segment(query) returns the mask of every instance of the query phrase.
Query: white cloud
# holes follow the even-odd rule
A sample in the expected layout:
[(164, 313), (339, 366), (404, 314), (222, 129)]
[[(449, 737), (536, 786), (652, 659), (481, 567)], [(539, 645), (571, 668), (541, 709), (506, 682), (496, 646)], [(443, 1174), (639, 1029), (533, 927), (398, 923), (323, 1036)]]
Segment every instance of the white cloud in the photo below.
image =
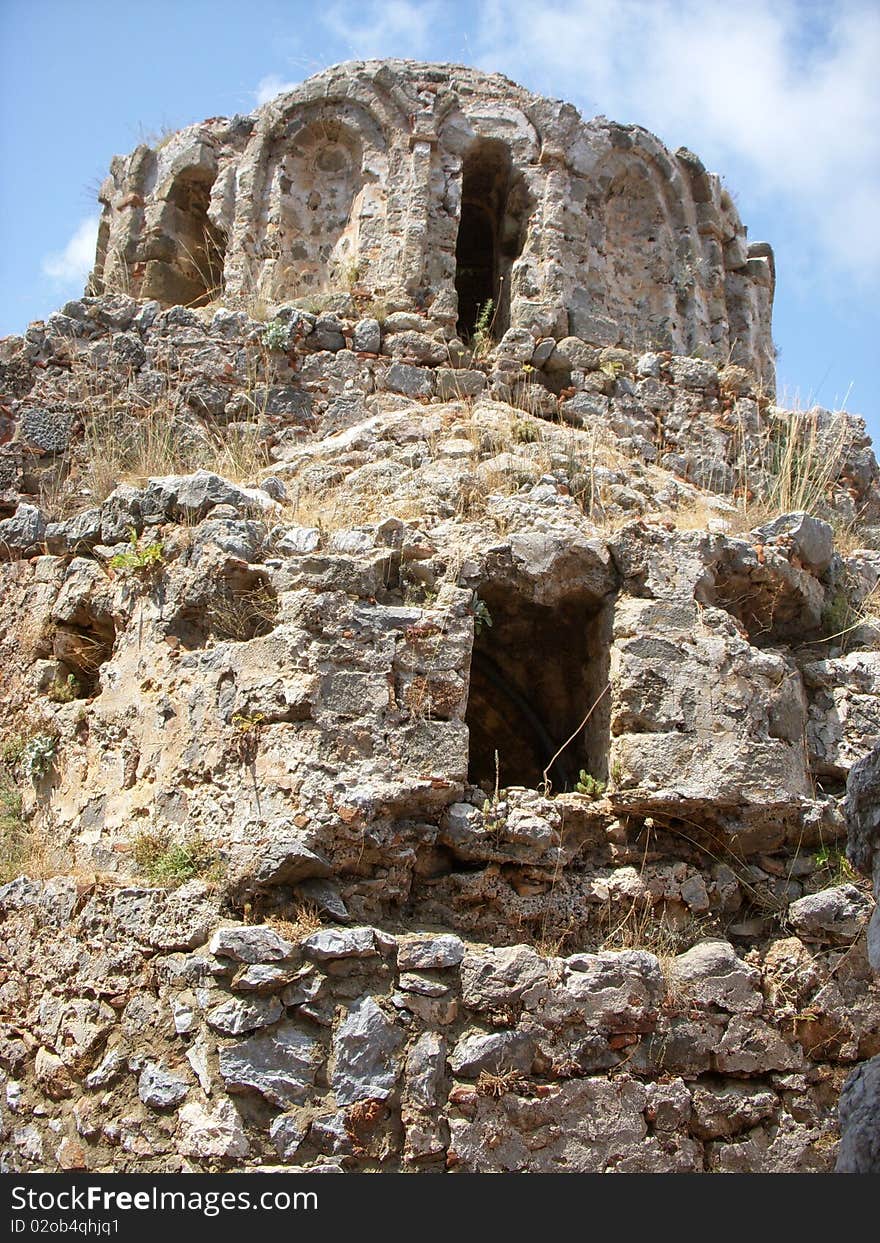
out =
[(537, 89), (574, 100), (588, 116), (600, 112), (616, 119), (644, 124), (672, 145), (690, 145), (713, 167), (748, 176), (750, 195), (784, 207), (838, 268), (870, 279), (880, 276), (880, 232), (876, 227), (876, 204), (880, 198), (880, 96), (875, 83), (880, 56), (880, 10), (866, 0), (843, 0), (832, 6), (816, 6), (801, 0), (741, 0), (735, 7), (712, 0), (557, 0), (539, 7), (530, 0), (490, 0), (480, 10), (475, 54), (484, 68), (501, 70)]
[(257, 106), (261, 106), (269, 101), (279, 94), (293, 89), (299, 83), (283, 80), (279, 74), (268, 74), (261, 79), (254, 93)]
[(431, 56), (431, 46), (442, 29), (448, 6), (436, 0), (370, 0), (359, 4), (333, 3), (321, 16), (321, 20), (330, 32), (348, 47), (352, 56), (363, 58), (395, 56), (406, 57)]
[(40, 263), (44, 274), (61, 284), (68, 285), (85, 282), (94, 264), (98, 232), (99, 218), (96, 214), (82, 220), (73, 233), (63, 250), (45, 255)]

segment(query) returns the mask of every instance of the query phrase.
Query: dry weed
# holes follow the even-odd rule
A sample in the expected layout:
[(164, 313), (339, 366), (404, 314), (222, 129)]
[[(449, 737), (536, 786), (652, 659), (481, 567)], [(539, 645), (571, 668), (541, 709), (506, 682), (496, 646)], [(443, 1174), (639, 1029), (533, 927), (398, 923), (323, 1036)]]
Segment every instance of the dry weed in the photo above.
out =
[(265, 923), (286, 940), (297, 943), (306, 937), (320, 930), (323, 926), (319, 910), (315, 903), (308, 901), (300, 901), (292, 904), (289, 916), (269, 916)]

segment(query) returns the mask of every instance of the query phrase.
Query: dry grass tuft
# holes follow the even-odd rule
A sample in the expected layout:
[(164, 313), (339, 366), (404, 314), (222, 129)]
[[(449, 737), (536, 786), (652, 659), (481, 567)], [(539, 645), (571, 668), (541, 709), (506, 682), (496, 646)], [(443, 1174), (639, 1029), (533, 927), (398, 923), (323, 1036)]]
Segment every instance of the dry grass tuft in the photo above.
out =
[(266, 919), (266, 924), (284, 938), (292, 942), (298, 942), (321, 929), (323, 925), (318, 906), (314, 903), (309, 901), (300, 901), (292, 904), (288, 917), (271, 916)]
[(532, 1087), (531, 1081), (521, 1072), (514, 1070), (501, 1071), (496, 1073), (482, 1070), (479, 1075), (476, 1085), (476, 1094), (496, 1099), (499, 1099), (509, 1093), (515, 1093), (519, 1095), (525, 1095), (529, 1093)]

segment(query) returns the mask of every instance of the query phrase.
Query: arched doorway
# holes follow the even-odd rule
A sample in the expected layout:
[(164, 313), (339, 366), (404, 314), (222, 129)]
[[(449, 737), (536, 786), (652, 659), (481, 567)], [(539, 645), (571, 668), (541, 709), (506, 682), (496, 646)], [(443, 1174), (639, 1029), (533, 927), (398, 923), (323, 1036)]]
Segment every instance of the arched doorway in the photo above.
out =
[(510, 269), (523, 248), (527, 218), (527, 195), (517, 191), (509, 148), (501, 140), (485, 139), (477, 142), (466, 155), (462, 170), (461, 210), (456, 249), (456, 289), (458, 297), (458, 332), (464, 341), (472, 337), (481, 317), (492, 322), (495, 336), (504, 331), (509, 319)]

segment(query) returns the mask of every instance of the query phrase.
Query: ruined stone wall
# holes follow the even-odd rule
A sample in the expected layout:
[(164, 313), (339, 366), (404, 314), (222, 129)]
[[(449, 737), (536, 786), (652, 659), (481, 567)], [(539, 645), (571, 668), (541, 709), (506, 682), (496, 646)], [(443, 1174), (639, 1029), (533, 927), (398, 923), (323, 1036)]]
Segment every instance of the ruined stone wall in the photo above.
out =
[[(388, 61), (332, 68), (248, 117), (208, 121), (112, 165), (91, 294), (0, 343), (0, 948), (0, 1157), (5, 1170), (803, 1171), (832, 1169), (838, 1146), (837, 1100), (845, 1077), (839, 1169), (871, 1169), (880, 1039), (877, 810), (880, 745), (880, 472), (860, 418), (824, 410), (789, 412), (771, 404), (772, 253), (749, 245), (729, 198), (689, 151), (669, 154), (646, 131), (594, 119), (473, 70)], [(471, 332), (488, 293), (499, 307), (492, 334)]]
[(853, 951), (792, 936), (745, 960), (725, 940), (709, 940), (668, 960), (643, 949), (561, 956), (520, 945), (496, 950), (446, 933), (400, 934), (364, 925), (292, 935), (288, 927), (220, 922), (205, 886), (195, 881), (173, 893), (68, 880), (40, 884), (20, 880), (0, 890), (0, 939), (9, 968), (0, 995), (19, 1020), (0, 1045), (5, 1089), (1, 1131), (6, 1171), (59, 1168), (149, 1172), (187, 1170), (420, 1170), (428, 1172), (817, 1172), (831, 1168), (836, 1141), (833, 1112), (846, 1064), (878, 1047), (880, 1032), (865, 995), (865, 966)]
[(774, 281), (772, 253), (766, 244), (749, 244), (730, 197), (691, 151), (669, 152), (647, 131), (597, 118), (585, 123), (571, 106), (533, 96), (505, 78), (461, 67), (394, 61), (350, 63), (327, 70), (246, 117), (207, 121), (178, 132), (157, 148), (140, 147), (130, 156), (116, 158), (100, 194), (104, 207), (93, 289), (195, 306), (216, 299), (279, 303), (360, 286), (394, 310), (426, 310), (447, 339), (473, 329), (473, 306), (462, 321), (460, 268), (476, 261), (456, 248), (471, 229), (491, 271), (477, 304), (492, 296), (498, 306), (497, 329), (525, 328), (538, 337), (578, 336), (593, 345), (663, 350), (744, 364), (772, 390), (774, 372), (770, 320)]
[[(468, 1170), (830, 1170), (836, 1157), (836, 1100), (847, 1069), (880, 1051), (880, 1015), (866, 945), (870, 892), (841, 871), (846, 776), (880, 739), (878, 629), (860, 609), (880, 577), (877, 551), (840, 552), (828, 523), (800, 513), (737, 535), (735, 488), (760, 457), (763, 434), (796, 418), (770, 409), (746, 373), (691, 359), (600, 350), (576, 339), (540, 346), (514, 330), (489, 359), (451, 368), (418, 316), (376, 319), (282, 311), (268, 327), (240, 313), (162, 309), (120, 297), (81, 300), (3, 348), (11, 427), (1, 540), (4, 773), (21, 795), (21, 824), (40, 846), (26, 868), (58, 880), (13, 880), (0, 894), (5, 951), (2, 1137), (7, 1169), (298, 1168)], [(182, 437), (260, 435), (273, 461), (239, 485), (209, 470), (124, 484), (72, 517), (54, 513), (47, 479), (86, 480), (95, 421), (129, 432), (158, 413)], [(811, 425), (838, 453), (827, 488), (869, 543), (876, 509), (876, 466), (858, 421), (818, 412)], [(197, 852), (209, 879), (148, 884), (144, 849)], [(701, 499), (715, 529), (675, 530), (676, 514)], [(600, 427), (618, 456), (614, 470), (595, 457)], [(637, 413), (646, 400), (665, 407), (656, 421)]]

